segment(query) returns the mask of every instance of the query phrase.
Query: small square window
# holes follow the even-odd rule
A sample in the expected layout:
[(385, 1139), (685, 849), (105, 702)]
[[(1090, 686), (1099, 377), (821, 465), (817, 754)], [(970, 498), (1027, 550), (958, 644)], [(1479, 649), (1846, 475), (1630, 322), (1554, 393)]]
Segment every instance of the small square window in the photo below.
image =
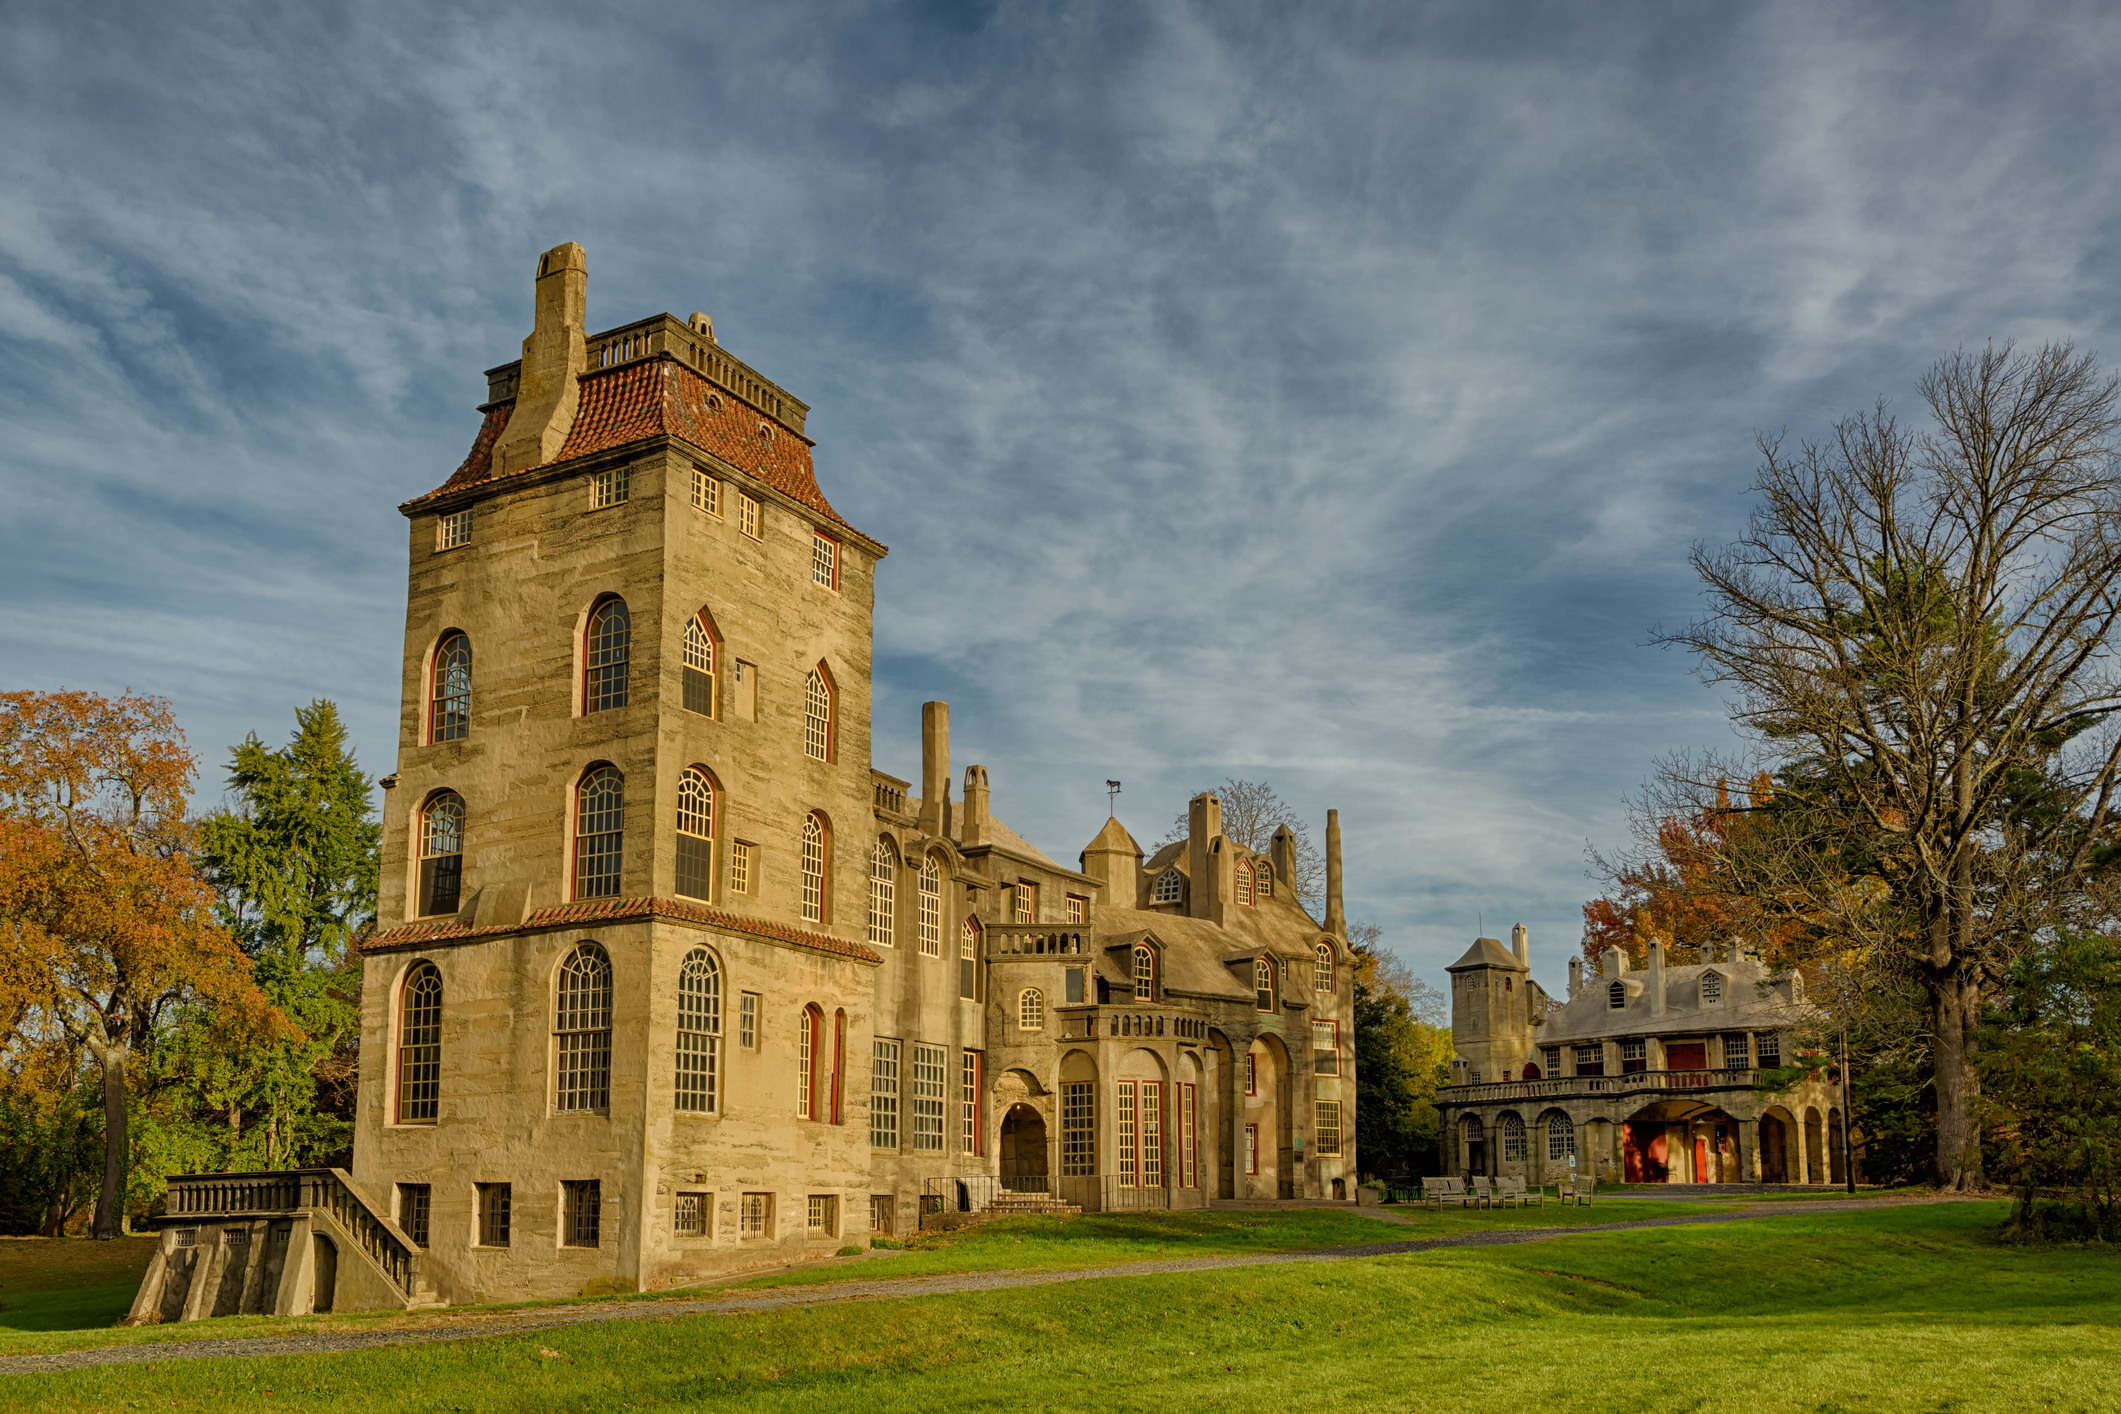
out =
[(442, 516), (438, 519), (436, 549), (440, 551), (459, 547), (470, 543), (473, 517), (473, 509), (466, 508), (460, 511)]
[(743, 1193), (739, 1205), (739, 1240), (762, 1240), (771, 1236), (773, 1195), (768, 1193)]
[(809, 1195), (807, 1199), (807, 1234), (814, 1238), (826, 1238), (838, 1236), (838, 1198), (834, 1195)]
[(592, 479), (592, 509), (598, 509), (608, 507), (627, 501), (630, 494), (630, 467), (621, 467), (595, 473)]
[(755, 846), (748, 842), (738, 841), (732, 845), (730, 887), (733, 892), (739, 894), (748, 894), (752, 892), (755, 866)]
[(812, 582), (835, 591), (839, 589), (840, 566), (839, 562), (840, 548), (838, 542), (822, 534), (813, 532)]
[(600, 1180), (563, 1181), (562, 1246), (595, 1248), (600, 1245)]
[(430, 1216), (431, 1184), (402, 1184), (398, 1186), (399, 1202), (398, 1222), (400, 1226), (417, 1246), (424, 1248), (430, 1245)]
[(741, 1049), (756, 1050), (758, 1045), (759, 994), (746, 992), (740, 995), (739, 1018), (739, 1041)]
[(680, 1237), (704, 1237), (708, 1235), (708, 1225), (712, 1195), (700, 1192), (681, 1192), (675, 1195), (674, 1222), (674, 1235)]
[(1066, 895), (1067, 923), (1080, 925), (1087, 923), (1087, 898), (1083, 896)]
[(692, 469), (691, 492), (691, 503), (693, 507), (711, 515), (721, 516), (721, 481), (712, 476), (703, 468), (694, 465)]
[(504, 1248), (510, 1246), (512, 1187), (509, 1183), (479, 1183), (477, 1187), (479, 1211), (479, 1246)]
[(755, 539), (762, 537), (762, 508), (758, 500), (742, 492), (736, 492), (738, 527), (742, 533)]

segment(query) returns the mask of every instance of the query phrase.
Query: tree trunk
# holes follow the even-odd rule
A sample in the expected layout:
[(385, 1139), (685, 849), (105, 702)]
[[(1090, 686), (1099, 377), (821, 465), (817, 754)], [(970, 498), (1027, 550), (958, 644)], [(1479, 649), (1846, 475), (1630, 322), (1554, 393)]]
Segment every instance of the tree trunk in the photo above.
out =
[(118, 1235), (124, 1201), (129, 1162), (127, 1123), (126, 1052), (121, 1046), (97, 1046), (92, 1049), (103, 1070), (105, 1119), (105, 1159), (103, 1179), (92, 1225), (92, 1236), (98, 1240), (110, 1240)]
[(1975, 1082), (1973, 1049), (1970, 1043), (1965, 991), (1959, 969), (1954, 967), (1929, 978), (1932, 1007), (1934, 1080), (1937, 1105), (1937, 1184), (1958, 1191), (1978, 1188), (1982, 1185), (1978, 1128), (1974, 1119)]

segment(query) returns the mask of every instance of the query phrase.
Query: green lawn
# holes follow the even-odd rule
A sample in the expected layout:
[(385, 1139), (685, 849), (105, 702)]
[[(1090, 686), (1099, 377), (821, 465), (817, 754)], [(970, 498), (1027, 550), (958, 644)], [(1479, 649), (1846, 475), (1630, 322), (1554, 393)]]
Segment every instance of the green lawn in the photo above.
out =
[(0, 1378), (0, 1409), (247, 1408), (362, 1410), (712, 1409), (717, 1410), (1158, 1410), (1272, 1405), (1341, 1410), (1745, 1411), (1750, 1414), (2121, 1409), (2121, 1256), (2102, 1249), (2013, 1250), (1993, 1243), (2003, 1204), (1953, 1204), (1851, 1213), (1804, 1213), (1725, 1225), (1577, 1235), (1537, 1244), (866, 1302), (739, 1317), (683, 1317), (335, 1356), (183, 1362)]

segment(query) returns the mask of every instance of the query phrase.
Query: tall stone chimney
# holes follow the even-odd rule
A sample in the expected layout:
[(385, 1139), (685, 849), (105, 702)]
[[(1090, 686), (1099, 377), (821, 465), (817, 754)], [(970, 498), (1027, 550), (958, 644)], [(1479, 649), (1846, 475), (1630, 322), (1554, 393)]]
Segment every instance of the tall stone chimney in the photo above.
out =
[(1188, 912), (1191, 917), (1220, 920), (1220, 905), (1226, 890), (1220, 888), (1219, 870), (1228, 867), (1227, 854), (1216, 847), (1222, 836), (1221, 800), (1212, 793), (1204, 793), (1193, 798), (1189, 804), (1188, 868), (1189, 872)]
[(1627, 973), (1625, 954), (1616, 947), (1608, 947), (1602, 953), (1603, 965), (1601, 975), (1608, 981), (1622, 979)]
[(964, 784), (962, 844), (967, 847), (991, 844), (989, 818), (989, 791), (987, 774), (983, 766), (974, 765), (967, 768)]
[(1295, 900), (1298, 896), (1296, 885), (1296, 850), (1294, 832), (1285, 823), (1277, 827), (1270, 846), (1271, 862), (1281, 887), (1283, 897)]
[(1528, 929), (1521, 922), (1512, 928), (1512, 946), (1515, 957), (1519, 963), (1529, 969), (1529, 956)]
[(581, 245), (570, 242), (554, 248), (541, 256), (536, 284), (534, 329), (524, 342), (518, 396), (494, 457), (495, 475), (505, 475), (553, 461), (565, 441), (576, 414), (579, 394), (578, 378), (585, 369), (586, 255)]
[(1568, 968), (1568, 997), (1573, 1000), (1583, 987), (1583, 959), (1579, 956), (1570, 957)]
[(1342, 878), (1341, 841), (1337, 810), (1328, 809), (1326, 833), (1327, 896), (1324, 929), (1335, 936), (1344, 938), (1346, 930), (1342, 898)]
[(1662, 1017), (1665, 1013), (1664, 943), (1662, 937), (1652, 936), (1647, 943), (1648, 964), (1647, 968), (1648, 974), (1647, 986), (1650, 998), (1652, 1017)]
[(949, 706), (946, 702), (930, 701), (922, 705), (921, 828), (930, 836), (947, 838), (949, 831), (950, 752), (949, 747)]

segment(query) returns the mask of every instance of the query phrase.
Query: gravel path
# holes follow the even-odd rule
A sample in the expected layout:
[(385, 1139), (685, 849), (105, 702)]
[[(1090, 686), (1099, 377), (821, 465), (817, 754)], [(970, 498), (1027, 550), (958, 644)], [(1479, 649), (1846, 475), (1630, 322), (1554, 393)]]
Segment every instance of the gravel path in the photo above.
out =
[[(61, 1371), (98, 1365), (237, 1356), (247, 1357), (353, 1352), (378, 1346), (510, 1335), (608, 1322), (666, 1320), (681, 1316), (738, 1314), (853, 1301), (986, 1291), (1059, 1283), (1294, 1263), (1332, 1262), (1454, 1248), (1523, 1244), (1571, 1235), (1721, 1223), (1767, 1217), (1788, 1217), (1952, 1200), (1951, 1198), (1759, 1204), (1733, 1211), (1548, 1228), (1492, 1229), (1423, 1240), (1269, 1253), (1152, 1261), (1063, 1271), (1004, 1270), (777, 1288), (713, 1299), (674, 1299), (495, 1313), (439, 1325), (306, 1335), (180, 1340), (46, 1354), (0, 1357), (0, 1375)], [(1365, 1209), (1366, 1216), (1398, 1216)]]

